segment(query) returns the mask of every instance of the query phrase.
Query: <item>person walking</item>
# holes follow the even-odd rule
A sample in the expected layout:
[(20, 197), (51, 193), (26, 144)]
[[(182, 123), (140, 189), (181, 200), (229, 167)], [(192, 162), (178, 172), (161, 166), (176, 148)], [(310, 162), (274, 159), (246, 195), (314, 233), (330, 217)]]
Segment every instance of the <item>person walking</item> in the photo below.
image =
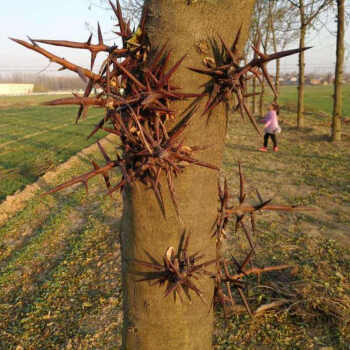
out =
[(263, 152), (267, 152), (267, 150), (269, 138), (272, 138), (271, 139), (273, 143), (273, 151), (277, 153), (278, 149), (276, 134), (282, 131), (279, 125), (278, 118), (280, 108), (279, 108), (278, 104), (274, 102), (268, 107), (269, 111), (268, 112), (265, 116), (262, 121), (262, 123), (266, 124), (264, 126), (264, 143), (263, 147), (259, 148), (259, 151)]

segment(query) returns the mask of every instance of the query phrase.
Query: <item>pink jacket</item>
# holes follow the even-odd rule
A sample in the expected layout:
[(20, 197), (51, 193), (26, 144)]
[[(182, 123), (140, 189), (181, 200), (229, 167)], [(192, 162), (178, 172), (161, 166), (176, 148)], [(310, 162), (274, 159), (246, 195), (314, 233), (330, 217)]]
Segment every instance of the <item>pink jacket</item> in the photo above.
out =
[(264, 132), (273, 134), (279, 127), (278, 118), (275, 110), (268, 112), (262, 121), (265, 125), (264, 126)]

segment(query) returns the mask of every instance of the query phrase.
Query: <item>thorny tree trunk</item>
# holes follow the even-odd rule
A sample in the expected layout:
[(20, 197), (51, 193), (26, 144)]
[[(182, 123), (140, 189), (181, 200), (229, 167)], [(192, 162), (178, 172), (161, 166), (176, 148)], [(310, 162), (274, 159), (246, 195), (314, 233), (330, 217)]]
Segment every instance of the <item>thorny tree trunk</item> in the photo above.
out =
[[(173, 300), (172, 295), (164, 299), (164, 286), (151, 286), (146, 282), (136, 282), (140, 277), (134, 273), (147, 270), (134, 263), (134, 259), (149, 261), (146, 251), (159, 261), (168, 247), (172, 246), (176, 248), (185, 229), (191, 235), (189, 252), (203, 251), (206, 261), (216, 257), (215, 239), (209, 237), (216, 218), (218, 205), (217, 182), (218, 175), (216, 171), (191, 165), (175, 181), (175, 187), (181, 218), (181, 222), (177, 217), (164, 178), (162, 187), (166, 214), (166, 219), (163, 215), (153, 192), (140, 183), (136, 183), (125, 190), (121, 238), (123, 250), (122, 254), (124, 305), (123, 350), (208, 350), (212, 348), (213, 314), (211, 307), (214, 281), (204, 277), (195, 283), (202, 291), (206, 304), (193, 294), (191, 304), (184, 296), (184, 303)], [(203, 58), (211, 54), (210, 50), (201, 54), (197, 47), (218, 32), (228, 43), (232, 43), (242, 24), (242, 33), (238, 47), (243, 50), (247, 38), (254, 0), (205, 0), (194, 2), (182, 0), (149, 0), (145, 2), (149, 9), (146, 27), (153, 48), (167, 43), (173, 54), (171, 65), (185, 54), (189, 54), (184, 63), (175, 76), (173, 82), (174, 86), (181, 86), (187, 92), (201, 92), (200, 85), (207, 81), (206, 77), (190, 72), (186, 66), (201, 67)], [(198, 158), (221, 167), (226, 123), (224, 109), (217, 108), (209, 119), (201, 115), (203, 104), (186, 132), (186, 145), (209, 145), (208, 149), (197, 154)], [(182, 102), (170, 107), (178, 112), (183, 111), (190, 102)]]
[(334, 97), (333, 117), (332, 124), (332, 141), (341, 141), (341, 129), (342, 107), (343, 78), (344, 62), (344, 46), (345, 24), (345, 9), (344, 0), (337, 0), (337, 6), (338, 10), (337, 19), (338, 23), (337, 34), (337, 51), (336, 70), (335, 74)]
[[(299, 68), (298, 91), (298, 95), (297, 118), (297, 127), (300, 128), (304, 127), (304, 98), (305, 76), (305, 54), (303, 50), (299, 55)], [(304, 1), (300, 0), (300, 18), (301, 24), (300, 29), (299, 48), (305, 47), (306, 28), (305, 21), (305, 14)]]

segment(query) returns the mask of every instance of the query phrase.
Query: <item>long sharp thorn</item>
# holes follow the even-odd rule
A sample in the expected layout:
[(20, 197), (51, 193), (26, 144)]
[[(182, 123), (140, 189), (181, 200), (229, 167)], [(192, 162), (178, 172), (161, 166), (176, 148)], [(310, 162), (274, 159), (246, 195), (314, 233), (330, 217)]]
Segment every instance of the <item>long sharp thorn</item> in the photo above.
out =
[(98, 37), (99, 45), (102, 45), (100, 46), (104, 45), (102, 32), (101, 29), (99, 22), (98, 23)]
[[(104, 51), (106, 52), (111, 48), (103, 44), (101, 44), (95, 45), (91, 44), (92, 34), (91, 34), (87, 42), (78, 42), (63, 40), (55, 40), (37, 39), (33, 39), (34, 42), (39, 43), (56, 46), (62, 47), (66, 47), (78, 49), (84, 49), (89, 50), (93, 52), (100, 52)], [(123, 50), (118, 50), (118, 52), (123, 53)]]
[(236, 59), (232, 52), (228, 47), (221, 36), (219, 34), (219, 38), (227, 54), (228, 55), (232, 62), (236, 63)]
[(264, 201), (258, 189), (256, 189), (256, 192), (259, 200), (261, 204), (265, 202)]
[(36, 40), (34, 40), (28, 36), (27, 35), (28, 40), (35, 46), (38, 46), (36, 42), (34, 41)]
[(158, 182), (157, 184), (152, 180), (151, 180), (154, 193), (159, 204), (163, 215), (165, 218), (165, 209), (164, 202), (161, 190), (160, 184)]
[(94, 65), (97, 55), (97, 53), (96, 52), (92, 52), (91, 55), (90, 66), (91, 72), (93, 69)]
[(248, 263), (251, 259), (253, 254), (255, 251), (255, 247), (253, 246), (250, 251), (241, 265), (239, 270), (241, 271), (239, 272), (243, 271), (243, 270)]
[(105, 118), (103, 118), (95, 127), (92, 132), (88, 135), (87, 139), (89, 139), (99, 131), (103, 126), (105, 122)]
[(99, 141), (95, 142), (97, 143), (99, 149), (103, 156), (106, 161), (107, 162), (111, 162), (111, 160), (107, 154), (103, 147)]
[(187, 54), (184, 55), (184, 56), (180, 58), (170, 70), (165, 74), (164, 79), (163, 79), (165, 83), (168, 83), (171, 77), (176, 71), (187, 56)]
[(237, 49), (237, 47), (241, 34), (242, 29), (242, 25), (241, 25), (238, 31), (234, 41), (232, 45), (231, 50), (234, 53), (236, 53)]
[(152, 62), (151, 61), (150, 71), (153, 72), (156, 68), (160, 62), (164, 55), (164, 54), (167, 44), (164, 44), (158, 51), (158, 52)]
[(274, 85), (268, 72), (265, 65), (262, 65), (261, 69), (262, 69), (263, 74), (265, 78), (268, 83), (268, 84), (272, 90), (274, 94), (274, 97), (277, 98), (277, 93), (275, 85)]
[(105, 173), (112, 168), (118, 166), (118, 162), (111, 162), (98, 170), (94, 170), (82, 175), (72, 179), (66, 182), (47, 192), (43, 195), (51, 194), (55, 193), (63, 189), (71, 186), (78, 183), (87, 183), (88, 180), (93, 177), (97, 175)]
[(172, 179), (170, 172), (170, 170), (168, 170), (167, 173), (167, 180), (168, 186), (172, 201), (174, 205), (175, 210), (178, 217), (180, 217), (179, 209), (178, 206), (175, 191), (173, 186)]
[(240, 186), (240, 204), (242, 204), (245, 198), (244, 187), (244, 179), (241, 167), (241, 163), (239, 161), (238, 164), (239, 170)]
[(144, 30), (146, 21), (148, 13), (149, 9), (148, 11), (148, 7), (149, 6), (145, 5), (142, 12), (142, 16), (141, 17), (139, 26), (143, 34)]
[(123, 18), (122, 10), (120, 4), (119, 0), (116, 0), (117, 9), (116, 10), (116, 15), (118, 19), (120, 29), (122, 36), (123, 40), (126, 36), (126, 24)]
[(108, 191), (108, 195), (111, 195), (116, 191), (123, 188), (126, 183), (126, 180), (122, 179), (124, 180), (122, 180), (115, 186)]
[(143, 90), (147, 90), (146, 86), (139, 81), (135, 76), (124, 67), (115, 60), (113, 60), (113, 61), (118, 68), (129, 78), (133, 81)]
[(240, 222), (240, 223), (242, 227), (251, 248), (252, 249), (254, 249), (254, 247), (251, 235), (250, 234), (250, 233), (246, 227), (243, 221)]
[(21, 45), (39, 53), (48, 58), (49, 60), (54, 62), (66, 68), (79, 74), (82, 74), (87, 77), (95, 81), (96, 81), (100, 80), (100, 76), (86, 69), (72, 63), (51, 53), (39, 46), (35, 46), (22, 40), (11, 38), (9, 39)]
[(242, 288), (239, 287), (238, 290), (241, 298), (247, 311), (252, 318), (253, 316), (253, 314), (251, 310), (248, 302), (243, 292)]
[(303, 47), (305, 48), (300, 48), (289, 50), (278, 52), (274, 54), (268, 55), (267, 54), (266, 59), (263, 60), (264, 63), (266, 63), (272, 60), (278, 59), (292, 55), (311, 49), (313, 47)]
[(226, 285), (230, 301), (232, 306), (234, 305), (234, 303), (231, 291), (230, 284), (229, 282), (226, 282)]
[(258, 134), (261, 136), (262, 136), (262, 134), (254, 118), (251, 114), (245, 102), (243, 100), (243, 107), (250, 120)]
[(92, 39), (93, 35), (91, 32), (90, 35), (86, 43), (89, 47), (91, 44)]
[[(105, 183), (108, 191), (108, 189), (109, 189), (111, 185), (110, 183), (109, 176), (105, 173), (101, 174), (103, 175)], [(93, 160), (91, 161), (93, 166), (95, 170), (99, 170), (100, 168), (97, 163)]]
[(95, 98), (75, 97), (68, 97), (70, 98), (65, 98), (43, 102), (42, 105), (50, 106), (65, 105), (78, 105), (93, 106), (91, 105), (98, 106), (103, 106), (105, 105), (105, 101), (101, 99)]

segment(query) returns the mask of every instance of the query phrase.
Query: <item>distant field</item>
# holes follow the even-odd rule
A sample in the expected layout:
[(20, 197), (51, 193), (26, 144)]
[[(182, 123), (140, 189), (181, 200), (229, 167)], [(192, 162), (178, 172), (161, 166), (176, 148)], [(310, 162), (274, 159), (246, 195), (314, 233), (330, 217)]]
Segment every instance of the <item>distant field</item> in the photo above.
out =
[[(305, 108), (307, 112), (319, 112), (323, 113), (332, 114), (333, 104), (333, 86), (306, 86), (305, 91)], [(297, 102), (297, 87), (293, 86), (282, 86), (279, 101), (282, 106), (284, 105), (292, 109), (295, 108), (296, 110)], [(343, 105), (344, 103), (343, 110), (344, 116), (350, 117), (350, 84), (344, 85)]]
[(102, 115), (102, 110), (91, 110), (88, 119), (76, 126), (75, 121), (77, 107), (53, 107), (39, 106), (38, 104), (46, 100), (51, 100), (62, 96), (38, 96), (28, 97), (0, 97), (0, 201), (4, 200), (6, 196), (14, 193), (28, 184), (33, 182), (47, 171), (65, 161), (73, 155), (102, 137), (102, 133), (87, 141), (86, 137)]

